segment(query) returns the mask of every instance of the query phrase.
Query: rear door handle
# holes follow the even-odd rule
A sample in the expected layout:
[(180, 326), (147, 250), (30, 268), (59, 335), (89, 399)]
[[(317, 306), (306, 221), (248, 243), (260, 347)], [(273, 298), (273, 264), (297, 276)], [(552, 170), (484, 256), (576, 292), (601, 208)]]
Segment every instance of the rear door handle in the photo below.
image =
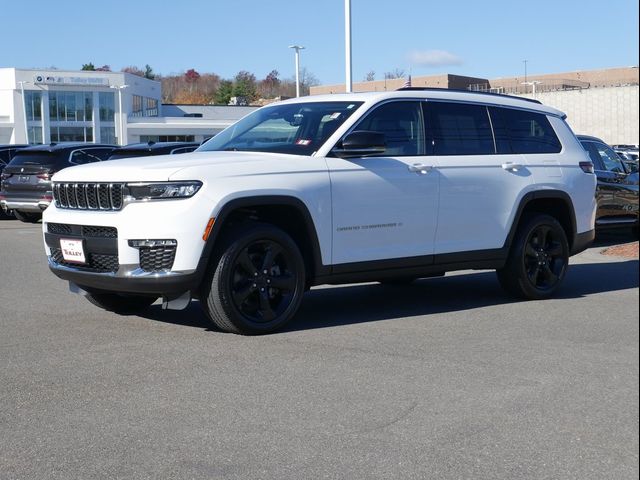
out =
[(425, 175), (423, 174), (428, 174), (434, 168), (432, 165), (428, 165), (417, 163), (416, 163), (409, 166), (408, 165), (408, 170), (415, 173)]
[(504, 170), (516, 172), (524, 168), (524, 165), (519, 163), (507, 162), (508, 163), (504, 163), (501, 165)]

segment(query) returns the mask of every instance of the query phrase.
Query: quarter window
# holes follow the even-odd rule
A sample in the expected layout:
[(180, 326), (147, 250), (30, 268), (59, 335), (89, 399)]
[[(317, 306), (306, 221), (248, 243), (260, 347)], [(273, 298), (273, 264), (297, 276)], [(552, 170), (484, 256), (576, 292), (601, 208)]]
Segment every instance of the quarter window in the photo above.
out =
[(523, 154), (532, 154), (559, 153), (561, 150), (561, 144), (552, 127), (546, 115), (539, 113), (507, 108), (495, 108), (501, 116), (508, 133), (512, 149), (512, 153)]
[(495, 154), (495, 149), (490, 120), (485, 106), (469, 104), (438, 102), (427, 102), (427, 108), (429, 115), (428, 125), (432, 144), (432, 152), (436, 155), (476, 155)]
[(373, 131), (385, 134), (386, 150), (381, 156), (412, 156), (425, 154), (425, 143), (424, 124), (421, 106), (420, 102), (406, 101), (386, 103), (378, 107), (357, 126), (355, 130)]

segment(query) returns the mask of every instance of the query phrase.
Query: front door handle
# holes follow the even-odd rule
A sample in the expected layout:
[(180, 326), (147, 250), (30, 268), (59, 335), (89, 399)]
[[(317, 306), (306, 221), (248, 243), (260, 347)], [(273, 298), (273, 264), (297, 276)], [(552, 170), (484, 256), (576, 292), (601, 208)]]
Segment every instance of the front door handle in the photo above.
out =
[(415, 173), (425, 175), (423, 174), (428, 174), (434, 167), (430, 165), (420, 164), (421, 163), (416, 163), (409, 166), (408, 165), (408, 170)]
[(510, 162), (506, 162), (501, 165), (504, 170), (516, 172), (524, 168), (524, 165), (522, 164)]

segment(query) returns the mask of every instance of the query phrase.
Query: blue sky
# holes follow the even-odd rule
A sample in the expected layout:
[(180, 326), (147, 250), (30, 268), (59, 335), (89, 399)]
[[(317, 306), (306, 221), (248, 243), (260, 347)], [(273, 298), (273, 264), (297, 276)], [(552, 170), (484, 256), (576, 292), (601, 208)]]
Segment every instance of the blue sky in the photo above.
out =
[[(344, 0), (180, 0), (111, 0), (104, 2), (69, 0), (54, 2), (40, 0), (20, 1), (2, 0), (2, 24), (4, 47), (0, 52), (0, 67), (56, 67), (60, 69), (79, 69), (83, 63), (109, 64), (115, 71), (129, 65), (143, 66), (148, 63), (160, 74), (178, 73), (193, 67), (200, 72), (214, 72), (225, 78), (233, 77), (239, 70), (247, 70), (261, 78), (276, 68), (284, 79), (294, 74), (293, 52), (286, 47), (299, 43), (307, 48), (301, 52), (301, 63), (324, 84), (344, 82)], [(352, 0), (353, 36), (353, 79), (358, 82), (372, 69), (380, 80), (385, 72), (397, 69), (410, 70), (414, 76), (447, 73), (489, 78), (522, 75), (526, 58), (529, 74), (638, 65), (638, 0), (583, 1), (571, 0), (503, 1)]]

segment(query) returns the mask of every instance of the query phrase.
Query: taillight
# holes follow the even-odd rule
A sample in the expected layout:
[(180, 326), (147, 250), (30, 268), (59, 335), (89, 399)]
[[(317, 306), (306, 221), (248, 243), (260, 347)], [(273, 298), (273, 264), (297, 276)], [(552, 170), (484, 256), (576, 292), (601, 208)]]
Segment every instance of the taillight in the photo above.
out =
[(595, 173), (594, 172), (594, 166), (592, 162), (590, 161), (583, 161), (578, 163), (583, 172), (591, 174)]
[(48, 173), (43, 173), (45, 174), (41, 174), (37, 175), (37, 178), (43, 180), (49, 180), (51, 179), (51, 175)]

